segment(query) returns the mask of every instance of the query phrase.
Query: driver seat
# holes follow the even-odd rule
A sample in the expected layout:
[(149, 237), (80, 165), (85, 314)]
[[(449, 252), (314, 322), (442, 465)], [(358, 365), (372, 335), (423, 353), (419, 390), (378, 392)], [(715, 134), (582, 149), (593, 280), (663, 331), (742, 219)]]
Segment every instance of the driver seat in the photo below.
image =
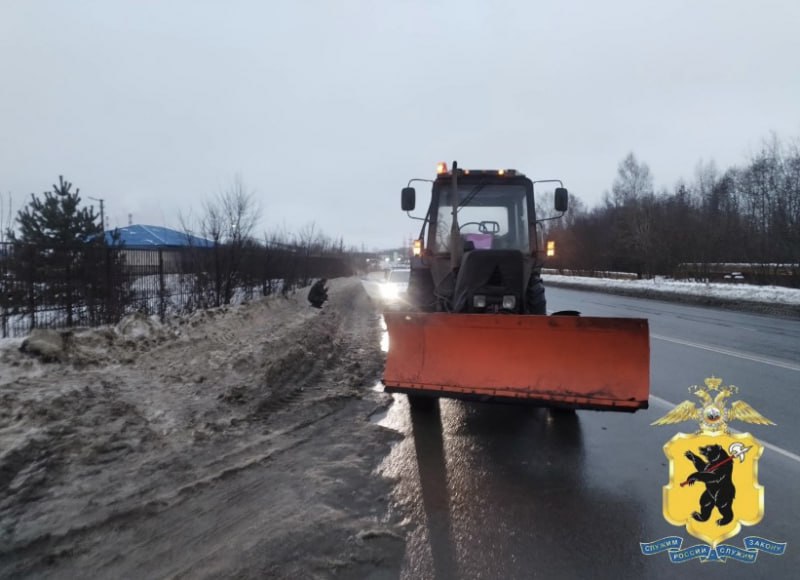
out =
[(474, 249), (492, 249), (493, 236), (492, 234), (476, 233), (472, 233), (468, 234), (464, 234), (464, 238), (466, 242), (472, 242)]

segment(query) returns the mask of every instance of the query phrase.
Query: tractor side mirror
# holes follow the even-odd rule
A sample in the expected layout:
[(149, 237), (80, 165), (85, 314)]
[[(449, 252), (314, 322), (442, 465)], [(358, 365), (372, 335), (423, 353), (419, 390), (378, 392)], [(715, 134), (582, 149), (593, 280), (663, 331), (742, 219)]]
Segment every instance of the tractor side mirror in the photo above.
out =
[(555, 210), (562, 213), (567, 211), (569, 203), (568, 192), (567, 188), (560, 187), (555, 189)]
[(401, 206), (403, 211), (410, 211), (414, 210), (415, 206), (415, 189), (412, 187), (407, 187), (402, 189), (401, 194)]

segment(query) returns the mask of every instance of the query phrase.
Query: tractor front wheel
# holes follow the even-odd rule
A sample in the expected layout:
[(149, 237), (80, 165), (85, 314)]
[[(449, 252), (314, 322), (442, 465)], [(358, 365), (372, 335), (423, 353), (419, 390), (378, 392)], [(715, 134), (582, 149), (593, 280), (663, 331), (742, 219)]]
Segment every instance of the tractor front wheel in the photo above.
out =
[(525, 312), (529, 314), (546, 315), (547, 311), (546, 307), (545, 290), (541, 277), (537, 274), (532, 274), (525, 294)]

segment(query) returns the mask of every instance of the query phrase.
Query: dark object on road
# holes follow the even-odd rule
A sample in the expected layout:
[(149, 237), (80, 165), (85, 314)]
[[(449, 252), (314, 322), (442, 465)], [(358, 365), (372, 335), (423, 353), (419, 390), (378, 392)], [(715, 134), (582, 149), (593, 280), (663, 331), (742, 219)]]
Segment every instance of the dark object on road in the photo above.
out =
[(317, 308), (321, 308), (323, 304), (328, 298), (328, 292), (326, 286), (326, 278), (321, 278), (311, 286), (308, 296), (308, 300), (313, 307)]

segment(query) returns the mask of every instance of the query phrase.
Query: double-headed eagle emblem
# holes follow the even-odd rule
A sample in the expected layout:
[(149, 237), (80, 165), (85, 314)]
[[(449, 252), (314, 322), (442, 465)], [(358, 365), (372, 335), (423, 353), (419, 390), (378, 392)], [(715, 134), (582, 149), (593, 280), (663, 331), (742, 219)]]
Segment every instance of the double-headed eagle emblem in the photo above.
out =
[[(689, 392), (694, 394), (702, 400), (702, 408), (690, 400), (684, 401), (658, 420), (654, 421), (651, 425), (662, 425), (673, 424), (691, 420), (698, 421), (701, 431), (716, 433), (728, 433), (728, 423), (735, 420), (764, 425), (774, 425), (774, 423), (763, 416), (747, 403), (741, 400), (733, 401), (729, 408), (725, 408), (725, 400), (738, 391), (738, 387), (731, 385), (722, 385), (722, 379), (713, 377), (705, 379), (705, 388), (695, 385), (689, 387)], [(713, 398), (709, 392), (717, 392)]]

